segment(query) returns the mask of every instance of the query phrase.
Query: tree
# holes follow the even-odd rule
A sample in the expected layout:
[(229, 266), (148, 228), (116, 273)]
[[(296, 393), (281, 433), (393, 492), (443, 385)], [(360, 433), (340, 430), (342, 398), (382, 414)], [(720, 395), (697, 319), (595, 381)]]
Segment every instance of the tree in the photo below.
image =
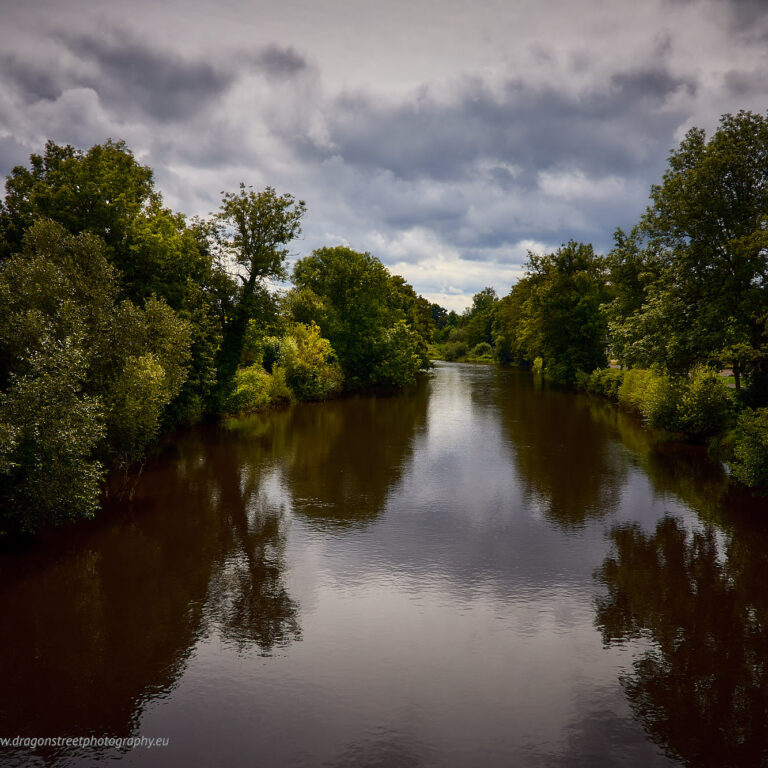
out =
[(98, 499), (99, 481), (107, 464), (125, 465), (142, 459), (147, 446), (157, 437), (167, 407), (180, 390), (186, 378), (190, 344), (190, 328), (164, 301), (151, 297), (142, 309), (128, 300), (118, 301), (117, 271), (107, 260), (105, 243), (92, 234), (71, 235), (55, 222), (39, 220), (29, 229), (21, 251), (0, 264), (0, 367), (0, 527), (31, 531), (43, 524), (61, 522), (94, 513)]
[(172, 420), (194, 421), (204, 410), (216, 380), (215, 360), (221, 341), (221, 326), (235, 286), (216, 264), (210, 247), (209, 228), (199, 221), (188, 224), (184, 216), (163, 207), (161, 195), (155, 190), (152, 169), (139, 163), (124, 142), (110, 139), (85, 151), (48, 141), (43, 154), (31, 154), (29, 167), (16, 166), (6, 180), (6, 198), (0, 209), (0, 258), (8, 259), (23, 248), (23, 240), (35, 221), (42, 219), (56, 222), (72, 235), (87, 233), (98, 236), (105, 244), (104, 255), (117, 270), (115, 283), (120, 297), (142, 306), (152, 295), (163, 299), (193, 327), (191, 373), (173, 406)]
[(591, 245), (571, 241), (553, 253), (542, 255), (529, 253), (526, 276), (516, 284), (511, 293), (499, 306), (495, 335), (500, 359), (517, 359), (530, 363), (539, 356), (543, 359), (550, 376), (564, 380), (572, 380), (578, 370), (591, 371), (606, 364), (606, 327), (601, 305), (606, 299), (604, 263), (594, 252)]
[(697, 363), (730, 362), (737, 377), (744, 371), (751, 377), (753, 389), (768, 398), (768, 185), (768, 117), (741, 110), (737, 115), (723, 114), (719, 127), (708, 141), (703, 130), (693, 127), (671, 156), (661, 184), (651, 187), (651, 204), (640, 225), (651, 246), (658, 251), (662, 268), (660, 278), (649, 294), (648, 306), (638, 313), (638, 318), (652, 311), (674, 336), (680, 354), (670, 363), (685, 371)]
[(343, 375), (330, 342), (321, 336), (320, 328), (315, 324), (306, 325), (294, 322), (278, 343), (275, 364), (285, 372), (286, 382), (293, 394), (301, 400), (321, 400), (341, 388)]
[[(295, 264), (293, 279), (296, 288), (289, 299), (294, 319), (306, 323), (314, 320), (330, 341), (339, 358), (348, 389), (375, 385), (399, 386), (412, 381), (420, 367), (425, 364), (426, 341), (414, 326), (418, 324), (422, 306), (426, 318), (428, 305), (420, 303), (411, 296), (412, 289), (399, 278), (393, 278), (381, 262), (369, 253), (360, 253), (345, 247), (320, 248)], [(409, 304), (420, 311), (409, 316), (407, 309)]]
[(512, 288), (509, 294), (499, 301), (492, 328), (493, 344), (496, 357), (501, 363), (530, 364), (536, 356), (533, 351), (527, 349), (524, 331), (524, 324), (526, 317), (526, 307), (531, 293), (532, 283), (530, 277), (522, 277)]
[(224, 255), (233, 262), (240, 284), (232, 311), (225, 324), (223, 341), (219, 357), (219, 381), (227, 382), (234, 374), (239, 363), (249, 319), (275, 311), (273, 302), (266, 286), (266, 280), (285, 278), (285, 261), (288, 254), (287, 245), (301, 233), (301, 220), (306, 210), (306, 204), (289, 194), (278, 195), (271, 186), (258, 193), (241, 183), (239, 193), (224, 193), (220, 210), (216, 217), (220, 226), (217, 241)]
[(498, 297), (495, 290), (491, 287), (486, 287), (474, 295), (472, 306), (467, 309), (462, 319), (465, 333), (465, 341), (470, 349), (479, 344), (484, 343), (493, 344), (492, 330), (495, 313), (498, 302)]
[(138, 163), (124, 142), (109, 139), (102, 145), (95, 145), (85, 153), (70, 145), (60, 146), (49, 140), (42, 155), (30, 155), (30, 167), (15, 166), (6, 181), (5, 211), (0, 219), (6, 257), (20, 249), (25, 233), (37, 218), (45, 218), (56, 221), (71, 233), (89, 232), (102, 237), (117, 266), (130, 277), (130, 266), (125, 248), (129, 225), (158, 196), (154, 189), (152, 169)]

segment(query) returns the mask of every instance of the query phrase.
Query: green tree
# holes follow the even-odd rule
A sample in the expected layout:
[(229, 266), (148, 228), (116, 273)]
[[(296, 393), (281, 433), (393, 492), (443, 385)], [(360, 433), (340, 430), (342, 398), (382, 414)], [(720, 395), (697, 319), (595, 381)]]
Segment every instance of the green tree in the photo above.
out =
[(70, 145), (60, 146), (48, 140), (44, 153), (30, 155), (30, 167), (15, 166), (6, 180), (5, 209), (0, 217), (0, 222), (5, 258), (20, 249), (25, 233), (37, 218), (47, 218), (58, 222), (71, 233), (89, 232), (98, 235), (104, 240), (118, 267), (130, 278), (131, 265), (125, 247), (130, 223), (142, 214), (145, 207), (157, 199), (151, 169), (138, 163), (123, 141), (115, 141), (111, 139), (84, 152)]
[(124, 465), (142, 458), (147, 447), (157, 436), (166, 408), (180, 390), (186, 378), (190, 345), (190, 329), (162, 299), (150, 298), (141, 309), (128, 300), (118, 301), (117, 271), (108, 261), (104, 242), (92, 234), (71, 235), (55, 222), (38, 220), (28, 231), (21, 251), (0, 264), (0, 301), (5, 307), (0, 319), (0, 436), (0, 506), (5, 526), (30, 530), (50, 522), (61, 522), (93, 512), (98, 498), (98, 483), (106, 463)]
[(341, 388), (343, 375), (330, 342), (321, 336), (320, 328), (315, 324), (306, 325), (294, 322), (280, 342), (275, 362), (285, 373), (287, 384), (296, 397), (302, 400), (322, 400)]
[(530, 277), (522, 277), (512, 288), (509, 294), (499, 301), (492, 328), (493, 344), (496, 357), (501, 363), (524, 364), (530, 364), (536, 356), (533, 350), (527, 350), (524, 325), (527, 304), (531, 294), (532, 284)]
[(413, 380), (420, 366), (425, 364), (426, 341), (414, 326), (419, 321), (406, 312), (411, 296), (401, 278), (393, 278), (381, 262), (369, 253), (362, 253), (340, 246), (318, 249), (310, 256), (298, 261), (294, 269), (293, 280), (296, 288), (289, 300), (295, 319), (302, 322), (316, 322), (337, 353), (345, 378), (345, 387), (354, 388), (376, 385), (399, 386)]
[(171, 420), (196, 420), (205, 408), (216, 381), (215, 359), (222, 339), (222, 323), (232, 302), (235, 287), (214, 259), (208, 236), (210, 228), (199, 222), (188, 223), (184, 217), (164, 207), (159, 193), (155, 190), (151, 168), (141, 165), (123, 142), (110, 140), (84, 151), (48, 142), (42, 155), (32, 154), (28, 167), (16, 166), (6, 180), (6, 198), (0, 209), (0, 257), (8, 258), (21, 249), (24, 238), (34, 222), (40, 219), (56, 221), (71, 234), (92, 233), (103, 240), (107, 259), (117, 270), (118, 295), (140, 305), (153, 295), (163, 299), (192, 326), (193, 334), (191, 372), (173, 407)]
[(499, 308), (495, 334), (500, 359), (510, 358), (532, 363), (536, 357), (541, 357), (549, 375), (562, 380), (573, 380), (578, 370), (591, 371), (606, 364), (606, 323), (601, 307), (606, 298), (604, 261), (594, 253), (591, 245), (571, 241), (551, 254), (540, 255), (529, 253), (526, 276), (515, 287)]
[(493, 339), (492, 329), (498, 302), (497, 292), (491, 287), (487, 287), (473, 296), (473, 303), (467, 310), (462, 318), (462, 324), (465, 334), (465, 340), (470, 349), (481, 343), (492, 344)]
[(638, 319), (649, 321), (638, 326), (639, 337), (649, 324), (655, 329), (665, 326), (667, 335), (674, 335), (675, 356), (661, 355), (660, 363), (685, 371), (697, 363), (720, 361), (733, 364), (737, 379), (743, 371), (751, 377), (753, 389), (760, 397), (768, 397), (768, 196), (768, 117), (743, 111), (736, 115), (726, 114), (709, 140), (702, 129), (692, 128), (671, 156), (661, 184), (651, 188), (651, 204), (640, 225), (652, 248), (658, 252), (663, 271)]
[(88, 362), (80, 337), (57, 339), (46, 332), (25, 358), (24, 372), (11, 374), (6, 392), (0, 393), (0, 534), (33, 532), (44, 525), (58, 524), (93, 515), (97, 507), (104, 466), (96, 457), (96, 450), (104, 434), (104, 416), (100, 399), (85, 393)]
[(225, 383), (233, 376), (240, 362), (248, 320), (276, 312), (276, 306), (268, 290), (266, 280), (285, 278), (285, 261), (288, 254), (288, 244), (301, 234), (301, 220), (306, 210), (306, 204), (289, 194), (278, 195), (271, 186), (258, 193), (241, 183), (238, 193), (225, 193), (217, 219), (219, 226), (217, 242), (224, 256), (230, 258), (240, 282), (234, 302), (224, 328), (222, 347), (219, 356), (219, 377)]

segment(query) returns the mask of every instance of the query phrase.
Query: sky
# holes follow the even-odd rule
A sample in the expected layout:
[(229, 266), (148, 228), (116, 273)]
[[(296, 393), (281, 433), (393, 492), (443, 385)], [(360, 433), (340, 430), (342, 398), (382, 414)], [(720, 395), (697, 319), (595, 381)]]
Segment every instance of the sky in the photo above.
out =
[(151, 166), (167, 206), (191, 216), (217, 211), (223, 191), (236, 191), (239, 183), (291, 193), (308, 204), (302, 237), (291, 245), (296, 259), (316, 248), (341, 244), (374, 254), (429, 299), (460, 312), (485, 285), (504, 295), (523, 273), (527, 251), (550, 251), (572, 238), (608, 251), (616, 227), (631, 228), (646, 208), (650, 186), (661, 181), (668, 155), (692, 126), (714, 131), (721, 114), (746, 109), (764, 113), (768, 107), (768, 0), (315, 0), (185, 0), (110, 2), (106, 0), (0, 0), (0, 173), (3, 177), (51, 139), (85, 149), (109, 138), (124, 139), (140, 161)]

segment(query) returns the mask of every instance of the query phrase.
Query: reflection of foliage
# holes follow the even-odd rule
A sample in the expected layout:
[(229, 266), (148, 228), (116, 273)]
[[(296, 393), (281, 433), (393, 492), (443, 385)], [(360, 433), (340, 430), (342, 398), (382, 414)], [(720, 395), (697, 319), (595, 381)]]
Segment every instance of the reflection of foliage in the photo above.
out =
[(616, 552), (605, 560), (596, 577), (607, 589), (607, 594), (596, 601), (596, 622), (607, 644), (648, 636), (654, 646), (635, 661), (632, 672), (621, 679), (631, 705), (648, 733), (667, 753), (692, 765), (742, 766), (764, 764), (768, 757), (768, 601), (765, 596), (764, 581), (768, 548), (765, 541), (748, 541), (731, 536), (722, 558), (713, 528), (688, 535), (680, 520), (663, 518), (652, 535), (646, 535), (635, 525), (614, 527), (611, 536)]
[(550, 388), (545, 392), (534, 392), (535, 379), (520, 373), (519, 387), (511, 397), (502, 389), (497, 407), (514, 446), (515, 460), (522, 485), (528, 493), (541, 501), (551, 519), (565, 528), (583, 525), (586, 519), (605, 515), (617, 504), (625, 470), (618, 446), (604, 426), (593, 418), (589, 408), (589, 399)]
[(214, 576), (209, 603), (212, 614), (225, 638), (233, 640), (241, 650), (255, 643), (264, 654), (299, 637), (298, 606), (288, 595), (283, 579), (283, 563), (285, 544), (284, 516), (282, 508), (264, 502), (258, 492), (261, 475), (259, 463), (236, 462), (231, 460), (221, 464), (217, 475), (220, 481), (218, 492), (229, 541), (221, 567)]
[(705, 449), (695, 446), (666, 442), (662, 434), (643, 427), (639, 419), (634, 415), (625, 412), (603, 399), (589, 398), (589, 410), (594, 420), (617, 431), (623, 443), (632, 453), (634, 459), (649, 479), (657, 494), (675, 496), (710, 522), (723, 523), (723, 510), (729, 506), (751, 505), (745, 494), (729, 485), (727, 476), (721, 464), (707, 458)]
[(62, 533), (54, 552), (44, 548), (17, 559), (5, 556), (0, 562), (4, 590), (0, 591), (0, 680), (0, 721), (9, 733), (30, 736), (46, 734), (127, 736), (135, 729), (147, 700), (170, 690), (183, 672), (187, 658), (199, 638), (215, 627), (240, 650), (253, 646), (265, 654), (299, 636), (298, 607), (287, 592), (283, 579), (285, 531), (281, 506), (265, 503), (259, 493), (265, 456), (257, 447), (245, 452), (241, 441), (214, 438), (200, 429), (176, 440), (173, 450), (144, 471), (134, 501), (108, 502), (104, 524)]
[(398, 480), (411, 449), (413, 438), (425, 422), (428, 402), (428, 381), (420, 381), (410, 393), (373, 397), (354, 397), (325, 403), (321, 406), (305, 405), (270, 414), (256, 414), (246, 419), (231, 420), (228, 425), (237, 430), (253, 451), (255, 444), (270, 457), (279, 458), (281, 470), (291, 490), (295, 511), (323, 525), (348, 525), (370, 520), (382, 512), (390, 489)]

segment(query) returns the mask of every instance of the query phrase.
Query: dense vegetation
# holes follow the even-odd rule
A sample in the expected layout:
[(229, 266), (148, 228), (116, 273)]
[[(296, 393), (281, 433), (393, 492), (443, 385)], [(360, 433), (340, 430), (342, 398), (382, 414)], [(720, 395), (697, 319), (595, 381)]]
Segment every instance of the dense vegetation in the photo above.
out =
[(390, 274), (377, 258), (345, 248), (323, 248), (296, 263), (292, 291), (274, 291), (269, 282), (285, 278), (289, 244), (299, 235), (306, 204), (269, 187), (259, 193), (242, 184), (238, 191), (224, 194), (220, 210), (206, 220), (190, 220), (164, 207), (150, 168), (140, 164), (123, 142), (109, 141), (85, 151), (48, 142), (42, 155), (31, 155), (29, 167), (16, 166), (6, 180), (6, 195), (0, 206), (0, 379), (0, 534), (28, 532), (95, 513), (107, 471), (140, 463), (162, 431), (218, 413), (247, 411), (289, 399), (317, 400), (345, 389), (406, 386), (427, 363), (426, 351), (433, 325), (431, 306), (400, 278)]
[[(52, 143), (9, 174), (0, 211), (0, 493), (0, 533), (24, 532), (94, 514), (107, 470), (136, 465), (163, 431), (219, 413), (255, 410), (280, 401), (325, 399), (338, 391), (407, 386), (428, 363), (428, 357), (521, 365), (613, 399), (655, 427), (696, 442), (716, 440), (741, 483), (768, 486), (768, 118), (748, 112), (724, 116), (713, 137), (694, 127), (672, 154), (661, 184), (652, 187), (649, 208), (631, 232), (616, 231), (614, 248), (603, 257), (588, 244), (571, 241), (549, 254), (529, 254), (525, 274), (502, 299), (490, 287), (479, 292), (462, 316), (429, 303), (373, 256), (343, 247), (321, 248), (294, 264), (291, 290), (275, 291), (274, 282), (286, 279), (290, 243), (299, 235), (306, 205), (291, 195), (245, 187), (223, 195), (220, 209), (205, 220), (190, 220), (164, 207), (150, 168), (140, 164), (123, 142), (110, 141), (85, 151)], [(717, 373), (732, 368), (733, 390)]]
[[(652, 186), (648, 210), (631, 232), (616, 231), (614, 248), (604, 257), (595, 253), (590, 245), (571, 241), (550, 254), (529, 254), (525, 276), (500, 300), (490, 288), (480, 292), (464, 315), (438, 314), (434, 352), (448, 360), (491, 360), (525, 366), (558, 381), (572, 382), (615, 400), (641, 416), (649, 425), (699, 443), (715, 438), (738, 480), (752, 486), (768, 486), (768, 118), (748, 112), (722, 116), (718, 129), (708, 140), (703, 130), (692, 128), (672, 154), (661, 184)], [(732, 368), (733, 390), (717, 373)]]

